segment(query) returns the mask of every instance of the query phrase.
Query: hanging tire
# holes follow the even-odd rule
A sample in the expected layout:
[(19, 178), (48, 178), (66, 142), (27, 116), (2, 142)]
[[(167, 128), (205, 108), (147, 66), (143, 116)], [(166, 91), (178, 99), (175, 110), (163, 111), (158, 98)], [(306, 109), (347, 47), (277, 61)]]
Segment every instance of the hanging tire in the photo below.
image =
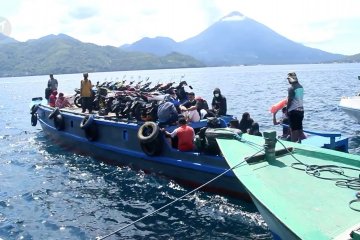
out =
[(37, 114), (38, 113), (33, 113), (31, 117), (31, 124), (32, 126), (36, 126), (37, 124), (38, 119)]
[(91, 125), (88, 128), (84, 129), (85, 133), (85, 137), (86, 137), (88, 141), (96, 141), (98, 138), (98, 129), (96, 124), (95, 123)]
[(80, 124), (80, 128), (84, 130), (85, 136), (89, 141), (96, 141), (98, 138), (98, 130), (97, 126), (94, 121), (95, 118), (94, 115), (88, 115), (84, 117)]
[(49, 114), (48, 119), (52, 119), (60, 113), (60, 112), (59, 108), (56, 108)]
[(150, 143), (154, 141), (158, 136), (160, 131), (159, 127), (155, 122), (149, 121), (147, 122), (146, 122), (140, 127), (138, 131), (137, 136), (141, 144), (142, 143)]
[(142, 150), (146, 155), (151, 156), (158, 156), (161, 152), (162, 148), (161, 139), (159, 138), (157, 138), (151, 142), (146, 143), (140, 142), (140, 145)]
[(33, 105), (30, 111), (31, 116), (32, 115), (36, 113), (39, 107), (39, 104), (34, 104), (36, 105)]
[(63, 115), (59, 113), (60, 114), (57, 114), (54, 118), (54, 124), (55, 128), (59, 131), (63, 130), (65, 127), (65, 121)]
[(93, 116), (95, 115), (89, 115), (85, 116), (82, 120), (80, 124), (80, 128), (83, 129), (85, 129), (89, 127), (93, 122), (95, 117)]

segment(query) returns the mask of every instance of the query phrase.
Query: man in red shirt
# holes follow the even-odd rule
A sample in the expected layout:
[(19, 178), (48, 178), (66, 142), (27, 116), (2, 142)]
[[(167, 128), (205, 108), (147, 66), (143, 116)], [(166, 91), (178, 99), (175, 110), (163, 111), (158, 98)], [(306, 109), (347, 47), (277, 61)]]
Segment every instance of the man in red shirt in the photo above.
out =
[(193, 128), (187, 125), (185, 118), (181, 118), (178, 120), (179, 126), (179, 127), (174, 130), (174, 131), (170, 133), (165, 130), (163, 128), (160, 130), (164, 132), (166, 136), (173, 138), (176, 136), (178, 137), (178, 150), (183, 151), (193, 151), (194, 149), (194, 141), (195, 133)]

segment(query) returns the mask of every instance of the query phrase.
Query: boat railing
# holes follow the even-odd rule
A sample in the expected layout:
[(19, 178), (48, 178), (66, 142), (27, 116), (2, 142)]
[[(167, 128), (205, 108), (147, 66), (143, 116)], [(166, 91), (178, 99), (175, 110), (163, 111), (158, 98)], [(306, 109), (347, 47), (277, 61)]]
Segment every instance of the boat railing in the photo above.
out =
[[(311, 130), (305, 130), (304, 128), (303, 132), (309, 134), (323, 137), (328, 138), (330, 139), (330, 143), (329, 145), (330, 149), (334, 149), (336, 146), (336, 138), (340, 138), (342, 136), (341, 133), (335, 132), (327, 132)], [(289, 125), (285, 124), (281, 124), (281, 126), (285, 127), (289, 127)]]

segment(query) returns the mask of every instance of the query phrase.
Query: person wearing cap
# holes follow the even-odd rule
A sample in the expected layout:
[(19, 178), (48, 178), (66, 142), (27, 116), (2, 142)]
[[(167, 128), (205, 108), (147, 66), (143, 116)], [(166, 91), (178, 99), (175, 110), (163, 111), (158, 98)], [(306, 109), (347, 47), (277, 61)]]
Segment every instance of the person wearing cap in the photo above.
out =
[(287, 113), (289, 120), (290, 127), (291, 133), (291, 141), (295, 142), (299, 142), (304, 138), (303, 128), (304, 108), (303, 103), (304, 89), (298, 80), (297, 76), (295, 72), (290, 72), (287, 77), (288, 83), (291, 85), (288, 89), (288, 94)]
[(164, 136), (174, 138), (176, 135), (178, 138), (178, 147), (177, 145), (178, 150), (183, 151), (193, 151), (194, 149), (194, 142), (195, 134), (194, 129), (190, 126), (187, 125), (187, 122), (185, 118), (179, 118), (178, 122), (179, 126), (178, 128), (177, 128), (172, 132), (171, 133), (167, 131), (163, 128), (159, 129), (166, 135)]
[(183, 114), (184, 114), (188, 121), (192, 122), (196, 122), (200, 121), (200, 117), (199, 113), (197, 109), (197, 101), (195, 100), (195, 96), (194, 92), (189, 92), (188, 95), (188, 100), (184, 102), (184, 103), (180, 105), (180, 109)]
[(89, 113), (92, 113), (92, 84), (90, 80), (88, 78), (88, 73), (84, 73), (83, 75), (84, 79), (82, 81), (81, 79), (80, 94), (82, 102), (81, 107), (82, 105), (82, 113), (85, 113), (86, 109), (88, 109)]
[(59, 93), (58, 99), (57, 97), (55, 104), (55, 107), (61, 108), (70, 107), (71, 105), (67, 99), (65, 98), (63, 93)]
[(227, 105), (225, 96), (222, 95), (220, 90), (219, 88), (215, 88), (213, 92), (214, 98), (213, 96), (212, 103), (212, 110), (215, 114), (217, 116), (226, 115), (227, 109)]
[(57, 94), (58, 94), (57, 90), (56, 90), (52, 91), (52, 92), (49, 98), (49, 104), (51, 107), (55, 107), (55, 105), (57, 98)]

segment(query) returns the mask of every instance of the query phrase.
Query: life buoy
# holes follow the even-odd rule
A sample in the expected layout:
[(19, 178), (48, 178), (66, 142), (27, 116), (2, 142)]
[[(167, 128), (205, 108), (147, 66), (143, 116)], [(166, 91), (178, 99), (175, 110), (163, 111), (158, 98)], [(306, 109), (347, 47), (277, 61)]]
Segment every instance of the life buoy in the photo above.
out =
[(54, 124), (55, 128), (59, 131), (63, 130), (65, 127), (65, 122), (63, 117), (62, 114), (58, 113), (60, 114), (57, 114), (54, 118)]
[(286, 98), (284, 99), (279, 102), (275, 104), (270, 108), (270, 112), (273, 113), (277, 112), (278, 111), (284, 107), (286, 106), (288, 99)]
[(146, 143), (142, 142), (140, 142), (140, 145), (142, 150), (146, 155), (151, 156), (156, 156), (160, 154), (162, 149), (161, 139), (159, 138), (157, 138), (151, 142)]
[(31, 124), (32, 126), (36, 126), (37, 124), (38, 119), (37, 114), (38, 113), (33, 113), (31, 117)]
[(95, 115), (89, 115), (85, 116), (82, 120), (80, 124), (80, 128), (83, 129), (85, 129), (89, 127), (93, 122), (95, 117), (93, 116)]
[(32, 115), (36, 113), (39, 107), (39, 104), (34, 104), (36, 105), (33, 105), (30, 111), (31, 116)]
[(52, 119), (57, 115), (60, 113), (60, 112), (59, 108), (56, 108), (49, 114), (48, 119)]
[(85, 136), (89, 141), (96, 141), (98, 138), (98, 130), (97, 126), (94, 121), (94, 115), (88, 115), (84, 117), (80, 124), (80, 128), (84, 130)]
[(157, 139), (160, 130), (158, 125), (154, 122), (150, 121), (146, 122), (139, 128), (137, 135), (138, 138), (141, 143), (150, 143)]

